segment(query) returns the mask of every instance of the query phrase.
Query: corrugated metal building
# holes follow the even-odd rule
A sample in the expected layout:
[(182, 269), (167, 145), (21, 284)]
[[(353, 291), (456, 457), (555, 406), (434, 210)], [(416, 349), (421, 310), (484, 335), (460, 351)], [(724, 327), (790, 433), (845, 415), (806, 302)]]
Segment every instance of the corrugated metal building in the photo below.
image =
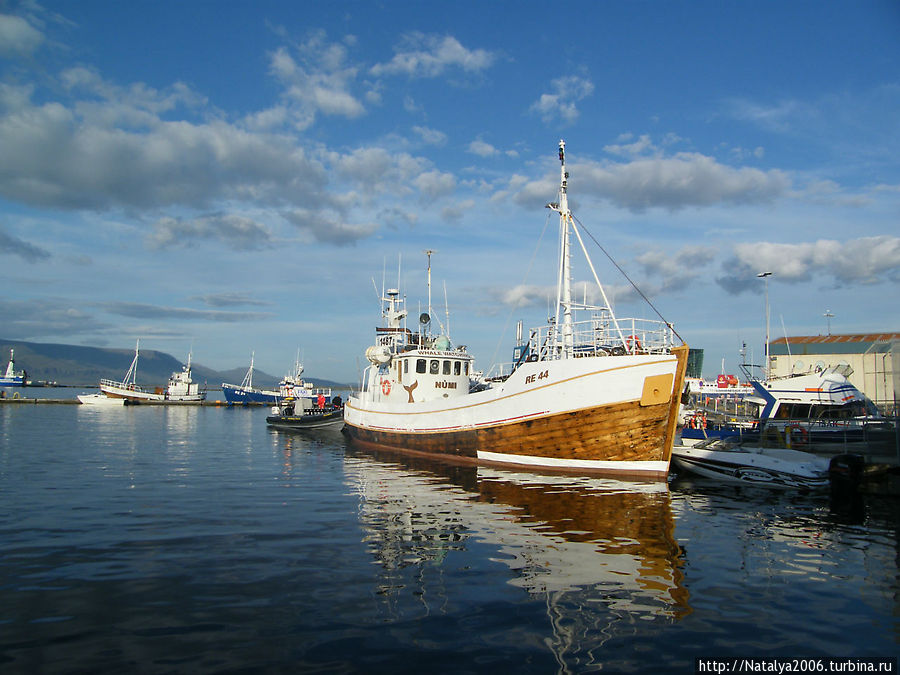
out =
[(776, 339), (769, 345), (770, 373), (774, 377), (803, 372), (819, 367), (849, 364), (853, 371), (849, 378), (852, 384), (862, 391), (883, 410), (896, 410), (898, 394), (900, 394), (900, 373), (897, 368), (900, 363), (900, 332), (840, 335), (801, 336)]

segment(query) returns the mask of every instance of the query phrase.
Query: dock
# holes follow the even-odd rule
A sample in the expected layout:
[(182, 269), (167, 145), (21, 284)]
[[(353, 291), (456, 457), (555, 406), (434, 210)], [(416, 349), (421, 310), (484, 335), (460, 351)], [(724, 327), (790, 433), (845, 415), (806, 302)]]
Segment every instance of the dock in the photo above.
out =
[[(147, 401), (133, 402), (129, 401), (126, 405), (143, 406), (174, 406), (219, 407), (267, 407), (271, 404), (261, 403), (232, 404), (226, 401), (207, 401), (189, 402), (167, 401)], [(82, 405), (78, 398), (67, 398), (63, 399), (53, 398), (33, 398), (21, 397), (0, 397), (0, 404), (15, 404), (19, 405), (30, 404)]]

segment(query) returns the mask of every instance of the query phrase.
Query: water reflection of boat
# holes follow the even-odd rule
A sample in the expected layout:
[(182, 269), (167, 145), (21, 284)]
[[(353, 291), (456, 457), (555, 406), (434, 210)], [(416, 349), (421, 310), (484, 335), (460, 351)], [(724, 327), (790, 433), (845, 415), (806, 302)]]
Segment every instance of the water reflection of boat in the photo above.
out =
[[(668, 486), (665, 482), (631, 482), (593, 477), (553, 476), (466, 465), (451, 465), (424, 458), (364, 454), (360, 449), (348, 448), (344, 469), (360, 500), (359, 515), (371, 553), (383, 569), (377, 593), (391, 612), (391, 602), (412, 593), (424, 599), (441, 597), (440, 575), (430, 571), (441, 566), (451, 551), (461, 551), (478, 544), (494, 545), (498, 551), (497, 559), (508, 565), (513, 574), (508, 583), (546, 601), (553, 630), (553, 653), (570, 667), (584, 666), (592, 659), (591, 650), (616, 633), (616, 625), (632, 631), (635, 619), (671, 621), (690, 613), (689, 594), (683, 584), (681, 550), (675, 539)], [(404, 568), (420, 566), (421, 570), (400, 575)]]

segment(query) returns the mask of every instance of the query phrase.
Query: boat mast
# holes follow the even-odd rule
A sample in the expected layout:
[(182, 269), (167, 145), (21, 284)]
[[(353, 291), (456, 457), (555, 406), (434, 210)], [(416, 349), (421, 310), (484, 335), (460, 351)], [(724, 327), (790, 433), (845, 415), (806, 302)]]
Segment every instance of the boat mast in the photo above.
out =
[(424, 251), (427, 256), (427, 288), (428, 300), (427, 313), (429, 317), (432, 317), (432, 307), (431, 284), (431, 255), (437, 251), (428, 249)]
[(139, 355), (139, 337), (136, 342), (135, 355), (132, 363), (125, 377), (124, 382), (127, 385), (130, 381), (132, 385), (136, 385), (136, 380), (137, 366)]
[[(557, 305), (555, 325), (561, 327), (561, 342), (559, 332), (557, 332), (557, 346), (561, 348), (561, 357), (566, 358), (573, 356), (574, 345), (572, 313), (570, 237), (569, 227), (571, 220), (571, 213), (568, 207), (567, 196), (567, 184), (568, 174), (565, 167), (565, 141), (560, 139), (559, 146), (560, 174), (560, 185), (558, 195), (559, 203), (547, 205), (552, 209), (557, 211), (560, 215), (560, 256), (558, 274)], [(560, 325), (560, 308), (562, 312), (562, 322)]]

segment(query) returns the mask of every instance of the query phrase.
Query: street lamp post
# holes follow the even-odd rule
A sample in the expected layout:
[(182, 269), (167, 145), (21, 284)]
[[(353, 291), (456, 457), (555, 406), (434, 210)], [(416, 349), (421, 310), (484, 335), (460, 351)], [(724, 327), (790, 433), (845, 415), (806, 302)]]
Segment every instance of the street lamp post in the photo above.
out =
[(824, 316), (827, 322), (827, 335), (831, 336), (830, 319), (835, 316), (830, 309), (826, 309)]
[(772, 275), (771, 271), (757, 274), (757, 277), (765, 279), (765, 307), (766, 323), (765, 346), (765, 378), (768, 382), (769, 378), (770, 361), (769, 354), (769, 337), (770, 321), (769, 302), (768, 281), (768, 277)]

